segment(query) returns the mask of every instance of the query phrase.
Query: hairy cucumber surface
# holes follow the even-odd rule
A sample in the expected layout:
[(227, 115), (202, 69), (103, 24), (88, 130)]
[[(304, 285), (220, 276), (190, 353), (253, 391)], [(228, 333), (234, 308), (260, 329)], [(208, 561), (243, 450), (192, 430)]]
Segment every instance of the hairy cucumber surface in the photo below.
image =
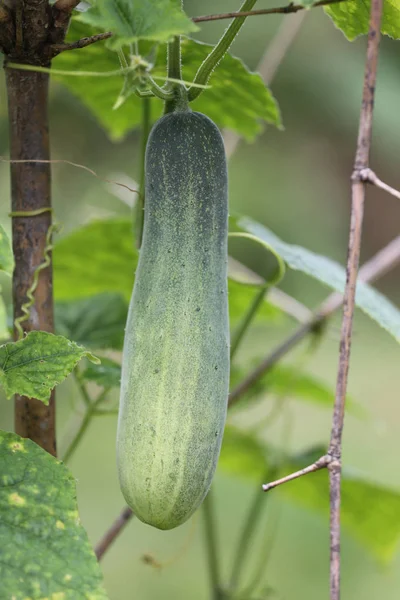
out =
[(117, 440), (117, 456), (120, 484), (124, 497), (139, 519), (160, 529), (171, 529), (185, 522), (200, 505), (209, 489), (218, 460), (226, 416), (229, 380), (229, 330), (227, 288), (227, 246), (228, 212), (226, 160), (222, 138), (215, 124), (203, 114), (188, 111), (167, 114), (156, 123), (149, 137), (146, 154), (146, 200), (143, 239), (125, 334)]

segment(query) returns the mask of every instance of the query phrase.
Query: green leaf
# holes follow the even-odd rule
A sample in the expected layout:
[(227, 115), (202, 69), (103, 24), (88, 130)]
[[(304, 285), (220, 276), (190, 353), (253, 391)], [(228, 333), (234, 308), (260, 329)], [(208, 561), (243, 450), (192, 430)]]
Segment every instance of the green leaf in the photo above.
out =
[(81, 525), (77, 509), (75, 480), (72, 475), (64, 465), (31, 441), (10, 433), (0, 432), (0, 461), (1, 467), (0, 490), (0, 540), (1, 556), (0, 567), (1, 597), (11, 599), (77, 599), (106, 600), (107, 596), (103, 587), (101, 571), (84, 529)]
[(0, 271), (4, 271), (9, 274), (13, 274), (12, 273), (14, 266), (13, 254), (10, 241), (3, 227), (0, 224)]
[[(228, 283), (229, 311), (231, 323), (237, 323), (243, 316), (248, 309), (258, 291), (259, 287), (239, 283), (230, 279), (229, 278)], [(283, 324), (285, 316), (282, 310), (268, 302), (267, 296), (258, 312), (254, 322), (263, 322), (276, 323)]]
[(55, 306), (55, 314), (56, 332), (84, 346), (95, 350), (106, 348), (119, 350), (123, 347), (124, 331), (127, 317), (128, 305), (125, 299), (119, 293), (104, 293), (94, 296), (74, 301), (64, 302), (57, 302)]
[[(236, 221), (238, 226), (251, 233), (273, 246), (286, 262), (289, 267), (307, 274), (337, 291), (343, 293), (345, 287), (346, 273), (343, 267), (331, 259), (308, 250), (302, 247), (285, 243), (271, 231), (262, 225), (247, 218), (240, 218)], [(400, 341), (400, 310), (380, 293), (364, 282), (357, 281), (356, 305), (385, 329), (398, 341)]]
[(56, 245), (53, 252), (54, 270), (54, 289), (56, 300), (66, 300), (83, 298), (106, 292), (119, 292), (129, 301), (132, 291), (135, 271), (138, 259), (138, 255), (134, 245), (132, 229), (132, 223), (130, 219), (111, 219), (92, 222), (77, 230), (61, 240)]
[(82, 22), (106, 31), (110, 31), (114, 34), (107, 44), (113, 48), (119, 48), (142, 39), (158, 42), (168, 42), (173, 36), (193, 32), (199, 29), (187, 16), (181, 9), (176, 0), (118, 0), (97, 0), (95, 6), (80, 15), (78, 19)]
[(218, 467), (227, 473), (234, 476), (243, 476), (258, 481), (261, 490), (261, 485), (266, 472), (268, 471), (269, 465), (265, 448), (263, 444), (257, 440), (255, 436), (242, 430), (236, 428), (230, 425), (226, 425), (218, 465)]
[(85, 380), (91, 381), (102, 387), (106, 388), (119, 387), (121, 378), (121, 365), (115, 361), (102, 357), (101, 364), (91, 364), (83, 371), (82, 376)]
[[(81, 77), (52, 76), (54, 79), (61, 80), (63, 85), (78, 98), (94, 116), (113, 140), (118, 140), (125, 136), (128, 132), (138, 126), (141, 121), (141, 101), (138, 97), (132, 96), (117, 110), (113, 110), (113, 106), (120, 93), (123, 81), (123, 77), (100, 77), (88, 79)], [(117, 70), (120, 66), (117, 54), (106, 48), (102, 41), (77, 51), (63, 52), (53, 60), (53, 68), (72, 71), (103, 71), (107, 72)], [(73, 19), (70, 26), (67, 41), (72, 42), (84, 37), (91, 35), (96, 31)], [(162, 103), (156, 99), (151, 101), (152, 105), (152, 112), (155, 112), (155, 104), (160, 105), (158, 111), (162, 111)]]
[[(386, 562), (392, 558), (398, 546), (400, 535), (400, 524), (398, 517), (400, 510), (400, 494), (396, 491), (379, 485), (349, 468), (343, 468), (342, 480), (341, 522), (346, 531), (360, 542), (379, 559)], [(292, 501), (314, 511), (321, 512), (328, 520), (329, 510), (329, 484), (327, 471), (323, 470), (300, 478), (281, 487), (280, 492)], [(325, 453), (325, 448), (318, 448), (312, 452), (308, 452), (294, 459), (281, 474), (281, 476), (308, 465)]]
[[(126, 311), (123, 306), (124, 300), (120, 299), (113, 309), (113, 314), (107, 315), (108, 307), (116, 297), (112, 294), (97, 298), (93, 296), (107, 292), (119, 292), (127, 301), (131, 297), (138, 258), (138, 254), (133, 244), (132, 231), (132, 223), (130, 219), (112, 219), (101, 221), (95, 221), (75, 231), (57, 243), (53, 252), (55, 298), (62, 300), (70, 300), (76, 298), (86, 298), (81, 303), (67, 304), (56, 303), (56, 319), (58, 332), (86, 346), (94, 348), (96, 343), (101, 343), (99, 347), (120, 347), (116, 338), (111, 346), (109, 339), (110, 330), (104, 331), (104, 327), (112, 329), (118, 339), (118, 329), (125, 327)], [(247, 285), (229, 280), (229, 301), (230, 315), (233, 322), (237, 322), (248, 308), (257, 290), (257, 286)], [(282, 322), (284, 313), (266, 300), (259, 312), (258, 320), (268, 322)]]
[(8, 399), (14, 394), (18, 394), (38, 399), (48, 404), (51, 390), (65, 379), (72, 371), (78, 362), (85, 356), (92, 360), (99, 361), (84, 348), (65, 338), (41, 331), (33, 331), (20, 341), (6, 343), (0, 347), (0, 382), (4, 388)]
[[(339, 28), (350, 41), (352, 41), (359, 36), (367, 34), (369, 29), (370, 9), (370, 0), (347, 0), (324, 7), (325, 12), (330, 16), (337, 28)], [(395, 39), (400, 39), (400, 4), (399, 0), (385, 0), (383, 7), (383, 11), (381, 28), (381, 32)]]
[[(281, 118), (279, 108), (276, 101), (259, 74), (251, 72), (239, 58), (226, 54), (212, 75), (209, 81), (210, 88), (205, 90), (191, 105), (192, 109), (203, 113), (210, 117), (219, 127), (233, 130), (248, 140), (253, 140), (263, 129), (263, 122), (271, 124), (281, 128)], [(183, 78), (192, 82), (199, 66), (212, 50), (214, 47), (191, 39), (183, 40), (182, 46)]]
[[(258, 74), (250, 72), (240, 60), (228, 54), (221, 62), (210, 79), (210, 85), (193, 104), (193, 109), (206, 114), (220, 127), (228, 127), (251, 141), (262, 129), (262, 121), (280, 126), (281, 121), (278, 107), (272, 95)], [(131, 95), (116, 111), (112, 109), (120, 93), (123, 83), (123, 77), (92, 77), (89, 82), (85, 77), (52, 76), (62, 82), (91, 112), (112, 139), (117, 140), (122, 138), (130, 131), (140, 125), (142, 111), (140, 98)], [(97, 43), (75, 52), (64, 52), (54, 59), (53, 68), (70, 71), (95, 71), (108, 72), (118, 70), (120, 65), (117, 54), (105, 47), (104, 43)], [(184, 78), (189, 81), (193, 80), (198, 68), (213, 47), (190, 39), (185, 39), (182, 44), (182, 51)], [(97, 31), (73, 19), (69, 30), (68, 41), (76, 41)], [(164, 47), (157, 54), (155, 74), (166, 78), (166, 53)], [(151, 110), (153, 121), (162, 115), (163, 103), (155, 97), (151, 102)]]
[[(346, 467), (343, 471), (342, 490), (341, 521), (344, 527), (351, 536), (360, 542), (377, 558), (383, 561), (387, 561), (392, 558), (397, 547), (400, 536), (400, 523), (398, 516), (400, 509), (400, 495), (397, 491), (381, 486), (354, 472)], [(250, 433), (227, 425), (225, 431), (219, 464), (220, 468), (230, 475), (250, 479), (261, 488), (261, 483), (268, 483), (263, 479), (273, 463), (277, 465), (277, 460), (286, 465), (276, 477), (281, 477), (311, 464), (327, 451), (324, 447), (312, 449), (300, 455), (285, 460), (274, 447), (268, 446)], [(276, 490), (270, 490), (269, 494), (277, 493), (289, 501), (323, 515), (328, 522), (329, 514), (329, 494), (328, 473), (324, 470), (304, 476), (281, 486)]]
[[(333, 406), (335, 395), (331, 389), (321, 381), (310, 375), (299, 370), (298, 368), (290, 366), (276, 366), (263, 377), (256, 382), (256, 383), (243, 398), (247, 408), (249, 399), (257, 399), (266, 394), (271, 394), (279, 396), (285, 395), (297, 400), (298, 399), (308, 401), (322, 406), (331, 407)], [(234, 366), (231, 367), (231, 390), (241, 381), (242, 381), (251, 368), (248, 364), (246, 368)], [(253, 360), (253, 367), (260, 362)], [(240, 406), (242, 402), (236, 404)]]

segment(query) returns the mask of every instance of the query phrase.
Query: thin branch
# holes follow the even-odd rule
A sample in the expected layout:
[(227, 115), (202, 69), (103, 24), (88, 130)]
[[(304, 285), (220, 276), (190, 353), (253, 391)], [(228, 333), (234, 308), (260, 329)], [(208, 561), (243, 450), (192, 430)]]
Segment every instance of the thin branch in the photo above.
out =
[[(311, 332), (322, 325), (341, 305), (343, 301), (343, 297), (340, 293), (334, 292), (327, 299), (317, 310), (312, 317), (298, 328), (275, 349), (230, 393), (229, 406), (234, 404), (249, 390), (252, 385), (271, 369), (275, 366), (276, 363), (300, 342)], [(359, 273), (359, 281), (370, 282), (377, 280), (395, 267), (400, 263), (400, 236), (398, 236), (372, 258), (364, 264)]]
[(52, 45), (52, 50), (55, 56), (62, 52), (71, 50), (84, 48), (95, 43), (108, 39), (112, 36), (112, 32), (104, 32), (106, 33), (101, 33), (88, 37), (82, 38), (74, 42), (70, 43), (64, 43), (56, 44)]
[(274, 488), (305, 475), (328, 467), (332, 462), (331, 458), (328, 454), (323, 456), (316, 461), (310, 465), (306, 467), (274, 481), (267, 484), (262, 485), (263, 492), (267, 492)]
[(311, 6), (307, 6), (291, 3), (287, 6), (265, 9), (231, 12), (194, 17), (191, 20), (196, 23), (230, 19), (240, 17), (245, 17), (258, 16), (272, 14), (289, 14), (298, 12), (307, 8), (311, 8), (333, 4), (350, 0), (322, 0), (317, 2)]
[(345, 290), (336, 393), (330, 443), (328, 453), (333, 459), (329, 469), (330, 493), (330, 600), (340, 600), (340, 524), (342, 435), (343, 429), (352, 334), (352, 329), (361, 240), (365, 195), (365, 183), (362, 179), (361, 173), (368, 168), (371, 142), (373, 113), (380, 35), (380, 26), (384, 0), (371, 0), (370, 20), (360, 122), (352, 183), (352, 204), (347, 269), (347, 278)]
[(375, 173), (371, 169), (367, 168), (363, 169), (359, 172), (359, 176), (361, 181), (372, 184), (382, 189), (392, 195), (398, 199), (400, 199), (400, 191), (396, 190), (379, 179)]
[(98, 560), (100, 561), (105, 553), (122, 531), (125, 527), (127, 523), (131, 520), (134, 515), (133, 511), (127, 506), (126, 506), (105, 534), (97, 545), (95, 549), (95, 553)]

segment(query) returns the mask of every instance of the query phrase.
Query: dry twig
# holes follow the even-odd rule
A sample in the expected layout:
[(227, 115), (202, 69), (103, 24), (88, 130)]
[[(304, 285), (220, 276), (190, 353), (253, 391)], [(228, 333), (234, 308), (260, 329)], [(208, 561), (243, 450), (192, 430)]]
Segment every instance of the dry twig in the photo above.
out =
[[(203, 16), (193, 17), (192, 21), (196, 23), (238, 18), (236, 17), (247, 17), (274, 14), (292, 14), (305, 9), (307, 6), (291, 3), (286, 6), (248, 11), (239, 12), (231, 12), (207, 15)], [(306, 8), (313, 8), (351, 0), (322, 0)]]
[(133, 512), (127, 505), (121, 512), (117, 519), (116, 519), (97, 545), (95, 549), (95, 553), (98, 560), (100, 561), (103, 556), (110, 546), (119, 535), (127, 524), (135, 514)]

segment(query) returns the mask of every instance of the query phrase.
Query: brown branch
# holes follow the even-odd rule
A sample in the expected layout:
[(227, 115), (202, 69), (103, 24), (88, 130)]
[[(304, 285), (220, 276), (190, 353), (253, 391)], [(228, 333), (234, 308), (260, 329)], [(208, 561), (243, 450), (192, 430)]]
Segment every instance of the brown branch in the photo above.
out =
[(352, 183), (352, 205), (347, 267), (347, 277), (344, 298), (338, 373), (330, 443), (328, 453), (334, 459), (329, 469), (330, 493), (330, 600), (340, 600), (340, 524), (342, 435), (344, 422), (345, 404), (350, 357), (354, 308), (361, 241), (365, 194), (365, 183), (362, 179), (361, 172), (368, 168), (371, 142), (373, 113), (380, 35), (380, 25), (382, 16), (383, 0), (372, 0), (362, 101), (357, 146)]
[(363, 182), (369, 183), (376, 186), (380, 188), (397, 198), (400, 199), (400, 191), (396, 190), (379, 179), (375, 173), (371, 169), (367, 168), (361, 170), (359, 174), (360, 178)]
[[(279, 360), (291, 350), (311, 332), (322, 325), (343, 303), (343, 297), (340, 293), (334, 292), (320, 306), (310, 319), (300, 326), (271, 353), (231, 392), (229, 400), (229, 407), (234, 404), (263, 376), (276, 365)], [(365, 282), (373, 282), (384, 275), (400, 263), (400, 236), (398, 236), (372, 258), (364, 264), (359, 273), (359, 280)]]
[(53, 44), (52, 49), (55, 56), (62, 52), (76, 49), (80, 49), (109, 38), (112, 36), (112, 32), (104, 32), (106, 33), (101, 33), (88, 37), (82, 38), (74, 42), (62, 44)]
[(192, 21), (196, 23), (214, 21), (227, 19), (231, 19), (239, 17), (245, 17), (258, 16), (272, 14), (292, 14), (305, 9), (306, 8), (313, 8), (351, 0), (322, 0), (317, 2), (310, 7), (292, 3), (286, 6), (267, 9), (258, 9), (260, 10), (230, 12), (224, 13), (193, 17)]
[(53, 20), (51, 34), (51, 41), (55, 44), (62, 44), (65, 38), (69, 25), (72, 13), (75, 8), (79, 4), (80, 0), (58, 0), (51, 6), (52, 20)]
[(265, 493), (276, 487), (305, 475), (328, 467), (332, 462), (332, 458), (327, 454), (326, 454), (310, 465), (306, 467), (274, 481), (263, 485), (262, 488)]
[[(6, 69), (6, 77), (10, 130), (10, 157), (15, 160), (49, 160), (48, 103), (48, 74), (22, 71)], [(51, 222), (51, 212), (46, 212), (38, 216), (13, 217), (12, 222), (12, 232), (15, 267), (13, 277), (13, 291), (14, 317), (21, 317), (21, 307), (26, 301), (26, 294), (32, 283), (34, 271), (43, 261), (47, 232)], [(10, 164), (11, 179), (12, 211), (33, 211), (51, 206), (50, 164), (23, 163)], [(41, 401), (20, 396), (15, 396), (15, 430), (17, 434), (31, 439), (54, 456), (56, 449), (55, 414), (54, 391), (47, 407)], [(25, 332), (37, 329), (52, 332), (53, 327), (52, 266), (41, 271), (35, 295), (35, 302), (30, 311), (30, 318), (22, 324)]]
[(71, 14), (73, 10), (77, 7), (81, 0), (56, 0), (58, 1), (54, 3), (54, 7), (59, 11), (60, 11)]
[(98, 560), (100, 561), (105, 553), (113, 542), (117, 538), (124, 528), (134, 515), (133, 511), (127, 506), (122, 510), (122, 511), (118, 517), (111, 526), (97, 545), (95, 549), (95, 553)]

